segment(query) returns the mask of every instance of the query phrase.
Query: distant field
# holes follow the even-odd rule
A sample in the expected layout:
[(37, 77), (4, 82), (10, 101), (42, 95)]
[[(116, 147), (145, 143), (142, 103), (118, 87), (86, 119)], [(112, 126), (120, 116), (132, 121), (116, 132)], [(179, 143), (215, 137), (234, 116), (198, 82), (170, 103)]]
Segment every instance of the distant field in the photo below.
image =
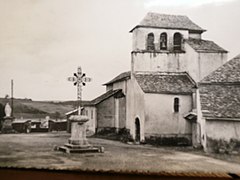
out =
[[(49, 116), (53, 118), (57, 113), (58, 115), (58, 116), (62, 117), (66, 114), (65, 113), (70, 111), (74, 109), (74, 106), (75, 102), (73, 101), (61, 102), (41, 101), (34, 101), (26, 99), (14, 99), (14, 116), (17, 118), (23, 117), (24, 118), (29, 118), (33, 117), (38, 118), (43, 118), (47, 116)], [(8, 100), (4, 99), (5, 98), (0, 98), (0, 103), (3, 105), (5, 105)]]

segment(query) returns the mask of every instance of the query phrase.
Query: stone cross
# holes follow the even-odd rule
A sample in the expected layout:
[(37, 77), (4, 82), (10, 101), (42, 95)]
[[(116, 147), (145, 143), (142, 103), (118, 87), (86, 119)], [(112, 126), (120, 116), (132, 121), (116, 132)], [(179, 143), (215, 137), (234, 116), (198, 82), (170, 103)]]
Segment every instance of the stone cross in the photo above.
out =
[(78, 108), (78, 112), (79, 116), (81, 114), (81, 110), (80, 103), (82, 99), (82, 86), (85, 86), (86, 84), (86, 82), (90, 82), (91, 80), (92, 79), (88, 77), (87, 78), (85, 73), (82, 73), (82, 70), (80, 66), (79, 66), (77, 70), (77, 72), (76, 74), (75, 72), (73, 77), (68, 77), (68, 81), (73, 82), (74, 82), (74, 86), (77, 86), (77, 99), (79, 102)]

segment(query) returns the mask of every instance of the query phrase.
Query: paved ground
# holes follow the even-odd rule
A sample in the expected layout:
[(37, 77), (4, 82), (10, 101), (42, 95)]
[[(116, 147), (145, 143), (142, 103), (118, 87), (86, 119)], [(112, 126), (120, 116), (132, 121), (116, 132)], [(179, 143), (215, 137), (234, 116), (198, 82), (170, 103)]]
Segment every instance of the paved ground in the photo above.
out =
[(28, 167), (60, 169), (103, 170), (114, 170), (118, 171), (122, 170), (133, 171), (139, 170), (140, 171), (147, 171), (154, 172), (165, 171), (184, 172), (188, 171), (193, 172), (206, 172), (204, 173), (213, 172), (229, 172), (236, 173), (240, 172), (240, 164), (228, 162), (197, 154), (194, 154), (190, 152), (184, 152), (162, 147), (155, 147), (148, 145), (130, 145), (115, 141), (93, 138), (89, 139), (90, 143), (97, 145), (101, 145), (105, 147), (105, 153), (77, 154), (67, 154), (53, 150), (55, 145), (60, 146), (67, 142), (70, 134), (62, 133), (47, 133), (43, 134), (38, 133), (34, 134), (0, 134), (0, 167)]

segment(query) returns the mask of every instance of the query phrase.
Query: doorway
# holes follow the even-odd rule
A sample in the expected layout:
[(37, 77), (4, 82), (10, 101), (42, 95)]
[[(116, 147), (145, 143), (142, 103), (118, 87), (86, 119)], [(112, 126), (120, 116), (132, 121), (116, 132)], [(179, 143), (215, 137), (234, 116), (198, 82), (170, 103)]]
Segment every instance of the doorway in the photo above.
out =
[(140, 142), (140, 122), (138, 118), (136, 118), (135, 121), (135, 140), (136, 142)]

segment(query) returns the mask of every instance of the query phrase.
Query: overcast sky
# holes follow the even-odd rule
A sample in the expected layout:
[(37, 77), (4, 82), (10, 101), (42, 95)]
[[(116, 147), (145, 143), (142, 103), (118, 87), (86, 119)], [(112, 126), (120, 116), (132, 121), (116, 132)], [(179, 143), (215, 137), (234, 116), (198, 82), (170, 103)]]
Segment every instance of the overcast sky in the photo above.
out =
[(67, 77), (72, 76), (78, 66), (82, 66), (83, 71), (89, 76), (93, 78), (92, 82), (87, 84), (83, 91), (83, 99), (90, 100), (105, 92), (105, 87), (101, 85), (110, 80), (121, 72), (130, 70), (131, 35), (128, 31), (140, 22), (147, 12), (155, 12), (182, 15), (186, 15), (197, 24), (208, 31), (203, 34), (203, 38), (215, 41), (219, 45), (230, 52), (229, 59), (240, 53), (240, 25), (239, 21), (240, 15), (240, 0), (142, 0), (0, 0), (0, 70), (1, 74), (0, 81), (0, 98), (10, 93), (10, 81), (14, 78), (14, 96), (21, 98), (31, 98), (34, 100), (76, 100), (76, 87), (71, 83), (67, 81)]

